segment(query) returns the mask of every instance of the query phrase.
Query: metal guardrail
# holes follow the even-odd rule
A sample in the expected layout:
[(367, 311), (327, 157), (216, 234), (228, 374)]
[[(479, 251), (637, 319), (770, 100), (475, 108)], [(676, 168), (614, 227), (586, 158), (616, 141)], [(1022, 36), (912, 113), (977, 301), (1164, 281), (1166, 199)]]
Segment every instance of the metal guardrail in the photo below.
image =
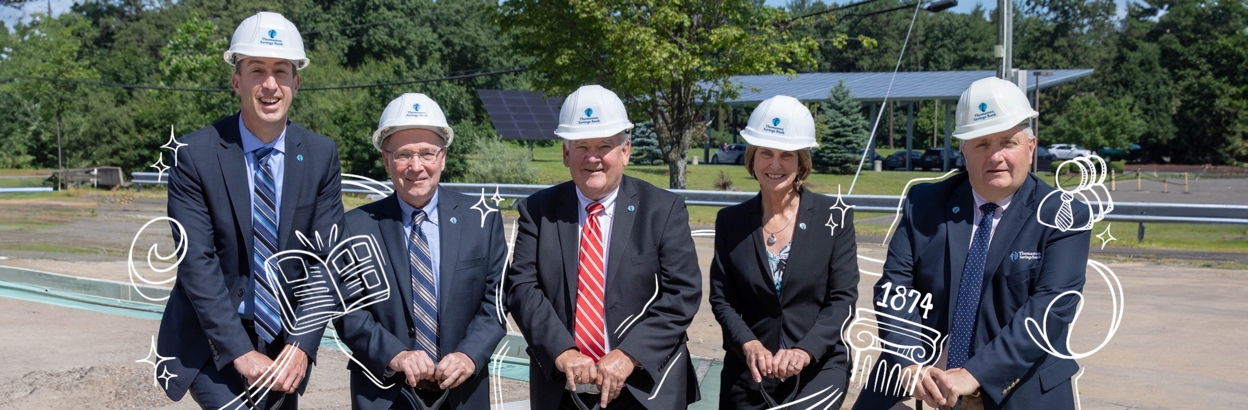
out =
[[(1114, 210), (1104, 217), (1108, 221), (1139, 222), (1143, 223), (1160, 222), (1229, 224), (1248, 225), (1248, 206), (1237, 205), (1114, 202)], [(469, 183), (445, 183), (441, 186), (463, 194), (492, 196), (497, 192), (499, 197), (509, 199), (524, 198), (550, 185), (539, 185)], [(731, 206), (745, 201), (755, 196), (756, 192), (681, 190), (670, 190), (683, 196), (689, 205), (719, 206)], [(843, 195), (842, 200), (861, 212), (896, 212), (901, 197), (885, 195)], [(392, 188), (391, 181), (368, 181), (349, 178), (344, 178), (342, 191), (347, 193), (377, 194), (373, 191), (390, 192)], [(134, 172), (131, 181), (137, 186), (144, 184), (166, 184), (168, 176), (157, 179), (157, 173), (147, 172)]]

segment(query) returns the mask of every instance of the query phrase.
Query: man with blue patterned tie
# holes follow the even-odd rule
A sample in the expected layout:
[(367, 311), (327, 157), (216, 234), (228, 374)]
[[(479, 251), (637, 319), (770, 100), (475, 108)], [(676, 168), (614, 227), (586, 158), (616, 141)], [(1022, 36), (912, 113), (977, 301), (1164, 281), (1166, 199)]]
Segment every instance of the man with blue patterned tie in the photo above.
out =
[(420, 408), (418, 401), (426, 405), (442, 402), (442, 409), (485, 409), (489, 407), (488, 359), (505, 332), (499, 317), (499, 284), (507, 253), (499, 212), (488, 212), (484, 197), (479, 200), (438, 186), (453, 134), (438, 104), (423, 94), (407, 93), (389, 103), (372, 138), (394, 185), (394, 194), (346, 213), (343, 237), (363, 235), (375, 238), (385, 253), (387, 286), (363, 287), (357, 295), (345, 290), (347, 307), (359, 300), (376, 300), (335, 320), (335, 328), (352, 353), (351, 374), (352, 407), (356, 409)]
[(288, 120), (288, 112), (300, 82), (298, 72), (308, 64), (297, 28), (278, 13), (261, 12), (240, 23), (224, 59), (235, 67), (231, 82), (241, 102), (240, 112), (182, 138), (169, 179), (168, 215), (184, 227), (187, 249), (164, 312), (157, 345), (159, 355), (174, 357), (166, 369), (174, 376), (166, 386), (167, 396), (178, 401), (187, 393), (203, 408), (222, 408), (232, 404), (255, 408), (297, 408), (297, 396), (305, 387), (325, 327), (294, 330), (293, 322), (315, 314), (310, 307), (293, 301), (290, 280), (301, 272), (285, 260), (280, 264), (271, 257), (285, 250), (301, 248), (295, 234), (328, 236), (331, 227), (341, 219), (340, 169), (335, 143)]
[(975, 81), (961, 97), (957, 110), (957, 130), (953, 135), (962, 140), (961, 151), (966, 157), (966, 171), (937, 183), (917, 185), (908, 193), (874, 297), (882, 346), (894, 349), (916, 345), (915, 335), (922, 333), (920, 325), (947, 336), (947, 346), (931, 346), (948, 355), (923, 367), (915, 359), (929, 359), (930, 348), (922, 354), (880, 354), (854, 409), (888, 409), (901, 399), (897, 390), (876, 384), (880, 380), (918, 374), (912, 396), (938, 409), (1075, 409), (1071, 378), (1079, 369), (1075, 361), (1049, 354), (1028, 334), (1026, 318), (1046, 324), (1050, 346), (1064, 346), (1078, 299), (1058, 296), (1067, 291), (1082, 291), (1090, 239), (1088, 231), (1064, 231), (1040, 223), (1036, 214), (1054, 214), (1059, 201), (1040, 201), (1054, 189), (1028, 172), (1037, 140), (1027, 122), (1037, 115), (1020, 89), (1008, 81), (992, 78)]

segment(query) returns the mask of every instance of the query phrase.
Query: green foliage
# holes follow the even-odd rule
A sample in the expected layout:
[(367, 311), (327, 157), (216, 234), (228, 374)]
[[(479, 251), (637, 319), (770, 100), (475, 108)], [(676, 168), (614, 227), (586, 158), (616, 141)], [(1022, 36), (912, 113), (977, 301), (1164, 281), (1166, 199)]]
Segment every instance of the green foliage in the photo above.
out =
[(1054, 122), (1047, 127), (1043, 128), (1046, 142), (1055, 143), (1073, 143), (1094, 150), (1104, 146), (1115, 147), (1122, 147), (1137, 141), (1146, 129), (1146, 125), (1132, 98), (1128, 96), (1119, 99), (1099, 98), (1089, 95), (1072, 97)]
[(825, 133), (820, 134), (820, 147), (812, 152), (812, 160), (814, 169), (819, 172), (837, 174), (847, 174), (855, 172), (861, 158), (857, 153), (861, 153), (866, 146), (869, 135), (869, 124), (861, 113), (861, 105), (853, 99), (849, 88), (842, 82), (831, 90), (828, 101), (821, 106), (820, 115)]
[(705, 107), (736, 95), (739, 86), (727, 81), (732, 75), (794, 73), (793, 67), (807, 67), (814, 63), (810, 53), (817, 48), (812, 39), (795, 37), (778, 22), (789, 20), (785, 12), (748, 0), (687, 1), (638, 3), (617, 0), (599, 1), (572, 0), (560, 1), (517, 0), (502, 2), (502, 28), (513, 35), (521, 50), (536, 57), (529, 69), (538, 73), (537, 87), (551, 94), (566, 94), (585, 84), (599, 84), (614, 91), (624, 99), (635, 119), (651, 120), (670, 173), (670, 188), (684, 188), (686, 155), (697, 123)]
[[(496, 136), (487, 138), (483, 136), (467, 142), (474, 145), (473, 154), (465, 155), (457, 154), (458, 157), (465, 158), (465, 169), (461, 177), (445, 180), (449, 182), (465, 182), (515, 184), (537, 184), (536, 172), (531, 168), (527, 150), (505, 143)], [(459, 145), (458, 139), (454, 144)]]
[(649, 165), (662, 164), (663, 162), (661, 150), (651, 122), (647, 121), (635, 124), (632, 134), (632, 151), (630, 162), (634, 164), (645, 165)]

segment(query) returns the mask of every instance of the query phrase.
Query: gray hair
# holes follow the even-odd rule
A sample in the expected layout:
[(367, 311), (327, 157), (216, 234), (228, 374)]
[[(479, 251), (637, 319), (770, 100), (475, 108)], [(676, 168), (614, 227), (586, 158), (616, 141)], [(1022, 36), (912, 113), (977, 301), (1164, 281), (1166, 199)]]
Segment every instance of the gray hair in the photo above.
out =
[[(632, 133), (632, 129), (630, 128), (611, 136), (612, 138), (617, 137), (623, 136), (618, 143), (622, 145), (627, 142), (631, 141)], [(563, 139), (563, 148), (569, 148), (569, 145), (572, 140)]]
[(1036, 133), (1035, 135), (1034, 131), (1030, 125), (1025, 125), (1022, 131), (1023, 133), (1033, 140), (1036, 138)]

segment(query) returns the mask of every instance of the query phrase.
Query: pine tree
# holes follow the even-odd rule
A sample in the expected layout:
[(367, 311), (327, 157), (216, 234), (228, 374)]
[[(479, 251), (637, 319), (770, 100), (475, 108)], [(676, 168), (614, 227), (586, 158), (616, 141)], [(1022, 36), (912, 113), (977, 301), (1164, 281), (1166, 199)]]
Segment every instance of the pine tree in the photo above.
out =
[(820, 136), (820, 147), (812, 153), (813, 167), (817, 172), (839, 174), (848, 174), (856, 171), (869, 136), (868, 122), (860, 112), (860, 104), (852, 98), (849, 88), (841, 82), (830, 93), (829, 100), (823, 104), (819, 114), (827, 131)]
[(641, 165), (654, 165), (663, 163), (662, 156), (658, 141), (651, 122), (648, 121), (635, 124), (632, 136), (632, 146), (631, 163)]

